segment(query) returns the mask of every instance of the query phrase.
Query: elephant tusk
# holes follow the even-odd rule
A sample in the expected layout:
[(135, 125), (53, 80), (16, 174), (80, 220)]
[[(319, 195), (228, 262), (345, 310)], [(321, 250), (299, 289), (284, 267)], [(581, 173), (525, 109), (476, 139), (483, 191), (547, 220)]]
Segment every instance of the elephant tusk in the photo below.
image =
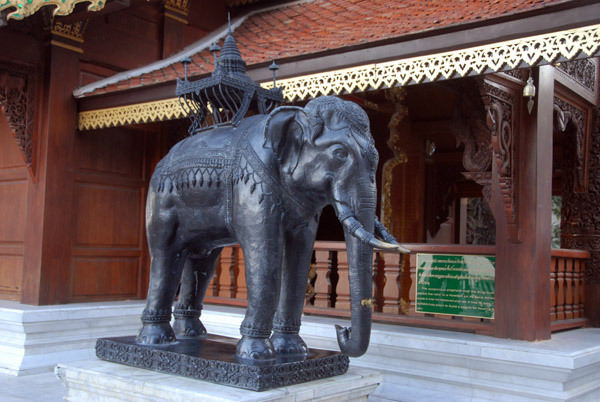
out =
[[(396, 250), (392, 250), (402, 253), (410, 253), (410, 250), (400, 245), (396, 240), (387, 230), (383, 224), (379, 221), (377, 217), (375, 217), (375, 234), (380, 238), (386, 243), (391, 244), (398, 246)], [(376, 248), (382, 248), (378, 246), (374, 245), (372, 246)]]
[(383, 251), (402, 253), (410, 254), (410, 250), (407, 249), (401, 245), (396, 243), (396, 244), (389, 243), (373, 238), (369, 243), (369, 245), (376, 249), (385, 250)]
[(400, 245), (387, 242), (378, 239), (372, 234), (365, 230), (361, 223), (353, 216), (349, 215), (343, 219), (342, 224), (347, 231), (362, 242), (374, 248), (391, 252), (406, 253), (410, 253), (410, 251)]

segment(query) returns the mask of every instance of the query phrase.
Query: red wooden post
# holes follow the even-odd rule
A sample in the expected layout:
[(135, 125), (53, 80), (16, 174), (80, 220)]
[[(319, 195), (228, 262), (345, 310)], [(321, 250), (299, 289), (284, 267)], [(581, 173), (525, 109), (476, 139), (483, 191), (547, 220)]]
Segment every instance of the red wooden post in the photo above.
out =
[(218, 280), (218, 296), (230, 298), (235, 298), (235, 285), (233, 267), (234, 269), (234, 255), (235, 249), (231, 247), (226, 247), (222, 252), (219, 260), (220, 268), (220, 274)]
[(219, 296), (219, 281), (221, 270), (221, 261), (222, 255), (228, 250), (225, 247), (222, 251), (216, 264), (215, 271), (212, 278), (207, 291), (206, 296), (215, 296), (213, 297)]
[(351, 306), (350, 299), (349, 274), (349, 270), (348, 259), (346, 250), (337, 252), (337, 264), (338, 280), (336, 288), (336, 292), (337, 296), (335, 303), (335, 309), (350, 310)]
[(373, 291), (372, 289), (373, 299), (373, 312), (382, 312), (382, 308), (384, 303), (384, 297), (383, 293), (385, 286), (386, 279), (384, 275), (384, 271), (385, 263), (383, 256), (381, 252), (374, 252), (372, 260), (372, 271), (373, 269), (372, 281)]
[(584, 262), (580, 259), (575, 259), (574, 262), (573, 285), (574, 289), (573, 292), (574, 301), (573, 299), (573, 318), (577, 318), (581, 317), (580, 305), (581, 301), (580, 293), (581, 291), (581, 267)]
[(556, 294), (557, 292), (556, 304), (557, 302), (556, 311), (556, 320), (565, 320), (565, 292), (564, 288), (565, 282), (565, 258), (557, 258), (557, 272), (556, 277), (557, 285)]
[(574, 308), (574, 295), (573, 293), (574, 289), (573, 266), (575, 262), (573, 258), (568, 258), (570, 259), (565, 259), (565, 291), (565, 318), (570, 319), (574, 318), (573, 312)]
[(238, 246), (233, 246), (233, 259), (234, 269), (236, 280), (236, 293), (235, 297), (239, 299), (247, 299), (247, 289), (245, 277), (245, 262), (242, 248)]
[(314, 305), (317, 307), (324, 307), (328, 308), (332, 307), (332, 300), (331, 295), (332, 287), (330, 277), (332, 267), (330, 255), (330, 251), (325, 249), (317, 249), (315, 252), (316, 280), (314, 288), (315, 294), (315, 298)]
[[(538, 91), (532, 115), (528, 113), (522, 93), (523, 85), (517, 85), (498, 76), (486, 76), (484, 81), (489, 83), (489, 91), (483, 95), (488, 113), (494, 113), (488, 124), (501, 136), (509, 136), (514, 147), (506, 155), (494, 151), (492, 190), (492, 207), (496, 221), (496, 256), (495, 335), (499, 337), (532, 341), (549, 339), (551, 334), (550, 319), (551, 211), (552, 150), (554, 77), (552, 66), (542, 66), (536, 79)], [(502, 169), (507, 168), (500, 161), (508, 162), (516, 175), (512, 183), (508, 177), (502, 178)]]
[(24, 254), (22, 295), (21, 302), (27, 304), (53, 304), (65, 302), (69, 296), (68, 291), (72, 234), (72, 221), (74, 182), (73, 175), (74, 147), (76, 136), (76, 120), (77, 106), (71, 92), (79, 85), (79, 53), (55, 44), (60, 38), (53, 39), (47, 50), (46, 78), (44, 83), (45, 99), (41, 108), (44, 112), (35, 116), (44, 119), (39, 128), (39, 139), (42, 144), (39, 159), (38, 183), (29, 182), (27, 200), (28, 215), (27, 219), (25, 245), (26, 249), (31, 251)]
[(550, 293), (551, 299), (550, 304), (551, 308), (550, 309), (551, 321), (555, 321), (557, 312), (557, 266), (559, 259), (554, 257), (551, 260), (550, 284), (551, 291)]
[(401, 303), (401, 293), (400, 284), (402, 265), (402, 254), (386, 253), (384, 257), (385, 264), (384, 268), (385, 282), (385, 286), (383, 290), (384, 302), (382, 312), (392, 314), (402, 314)]
[(586, 290), (585, 280), (587, 265), (587, 261), (583, 261), (581, 266), (580, 279), (580, 306), (579, 304), (580, 316), (582, 317), (586, 316), (585, 304), (586, 302)]
[(408, 315), (423, 315), (415, 312), (416, 300), (416, 289), (417, 285), (416, 280), (417, 266), (416, 268), (417, 262), (417, 254), (411, 254), (409, 259), (410, 263), (409, 271), (410, 279), (410, 288), (408, 293), (409, 295)]

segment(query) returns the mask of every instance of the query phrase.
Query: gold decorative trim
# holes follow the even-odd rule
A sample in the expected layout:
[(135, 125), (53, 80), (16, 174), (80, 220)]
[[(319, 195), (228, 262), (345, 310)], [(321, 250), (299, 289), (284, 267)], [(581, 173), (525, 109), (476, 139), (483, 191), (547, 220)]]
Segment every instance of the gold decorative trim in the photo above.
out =
[(68, 39), (75, 41), (75, 42), (84, 43), (84, 40), (80, 38), (72, 36), (68, 34), (63, 33), (59, 31), (57, 31), (51, 30), (52, 34)]
[(53, 5), (56, 7), (53, 12), (53, 16), (64, 16), (72, 13), (76, 4), (84, 2), (90, 3), (88, 6), (88, 11), (98, 11), (105, 7), (106, 0), (0, 0), (0, 11), (10, 8), (14, 8), (15, 10), (7, 14), (7, 20), (14, 19), (20, 20), (31, 15), (38, 11), (43, 6)]
[[(377, 64), (372, 64), (304, 76), (278, 80), (276, 85), (284, 87), (284, 96), (288, 101), (304, 100), (323, 95), (336, 95), (420, 83), (426, 80), (431, 81), (462, 77), (473, 74), (482, 74), (557, 62), (561, 56), (568, 60), (573, 60), (583, 53), (589, 57), (596, 55), (600, 48), (600, 24), (581, 28), (568, 30), (471, 48)], [(273, 82), (267, 82), (262, 85), (267, 89), (273, 87)]]
[(177, 97), (160, 101), (141, 103), (139, 104), (79, 112), (78, 117), (78, 126), (79, 130), (86, 130), (97, 129), (120, 126), (131, 124), (146, 123), (157, 121), (172, 120), (186, 117)]
[(60, 36), (71, 40), (80, 43), (84, 43), (83, 35), (87, 26), (87, 20), (83, 21), (79, 21), (73, 24), (63, 24), (60, 22), (51, 22), (50, 32), (54, 35)]
[(190, 6), (189, 1), (190, 0), (165, 0), (164, 5), (165, 9), (173, 11), (186, 16), (188, 15)]
[(166, 18), (169, 18), (176, 21), (186, 25), (188, 24), (188, 21), (185, 19), (177, 16), (177, 15), (168, 12), (164, 12), (166, 13), (164, 14)]
[(83, 54), (83, 49), (79, 48), (75, 46), (69, 45), (56, 40), (52, 40), (49, 42), (53, 45), (67, 49), (78, 53)]
[[(581, 57), (582, 53), (591, 58), (600, 51), (600, 24), (586, 27), (449, 52), (377, 64), (371, 64), (357, 67), (286, 79), (277, 81), (277, 86), (284, 86), (284, 96), (288, 101), (303, 100), (323, 95), (348, 93), (400, 86), (419, 83), (425, 80), (433, 81), (461, 77), (471, 74), (482, 74), (557, 62), (561, 56), (565, 59), (570, 60)], [(90, 111), (80, 113), (80, 129), (98, 128), (180, 118), (183, 114), (176, 98), (153, 103), (153, 107), (142, 104)], [(273, 88), (273, 81), (261, 84), (265, 89)]]
[(384, 162), (382, 173), (381, 221), (395, 236), (392, 218), (393, 214), (392, 205), (392, 195), (393, 173), (394, 169), (400, 165), (408, 162), (407, 154), (401, 146), (400, 131), (398, 127), (403, 119), (408, 115), (408, 109), (404, 103), (406, 92), (405, 88), (395, 88), (386, 92), (386, 99), (395, 103), (395, 111), (390, 120), (388, 127), (390, 131), (390, 136), (387, 142), (387, 147), (393, 151), (394, 157)]

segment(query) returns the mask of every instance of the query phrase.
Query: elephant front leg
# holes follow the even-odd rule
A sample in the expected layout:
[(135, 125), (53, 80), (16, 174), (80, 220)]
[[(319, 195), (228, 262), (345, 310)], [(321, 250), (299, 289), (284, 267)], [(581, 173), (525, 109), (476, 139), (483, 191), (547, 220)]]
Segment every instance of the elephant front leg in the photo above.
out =
[(237, 345), (236, 354), (239, 359), (258, 363), (274, 359), (276, 354), (269, 338), (271, 334), (273, 323), (273, 319), (279, 296), (281, 258), (282, 254), (280, 237), (274, 236), (266, 236), (254, 235), (255, 241), (242, 244), (246, 266), (246, 279), (248, 294), (248, 306), (245, 317), (240, 328), (241, 338)]
[(214, 274), (218, 258), (222, 249), (220, 248), (212, 251), (207, 257), (190, 257), (184, 267), (179, 298), (173, 312), (175, 320), (173, 328), (178, 338), (205, 338), (207, 334), (206, 329), (200, 320), (201, 311), (203, 302), (207, 288)]
[(285, 239), (285, 248), (280, 298), (274, 321), (273, 332), (271, 340), (277, 355), (290, 357), (307, 355), (308, 351), (307, 345), (299, 335), (301, 320), (306, 294), (306, 290), (318, 220), (318, 219), (307, 228), (296, 236)]

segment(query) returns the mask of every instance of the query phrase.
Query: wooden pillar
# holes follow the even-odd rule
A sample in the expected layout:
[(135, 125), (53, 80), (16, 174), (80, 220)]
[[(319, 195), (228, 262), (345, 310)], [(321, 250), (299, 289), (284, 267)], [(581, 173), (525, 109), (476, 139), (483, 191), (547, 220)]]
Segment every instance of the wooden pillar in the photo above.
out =
[[(597, 196), (600, 190), (600, 157), (598, 153), (600, 146), (600, 109), (590, 110), (580, 109), (563, 102), (558, 106), (562, 112), (568, 112), (573, 123), (581, 122), (573, 126), (585, 129), (589, 126), (589, 165), (587, 173), (589, 180), (586, 191), (576, 192), (575, 168), (577, 168), (575, 144), (566, 144), (571, 147), (565, 153), (563, 169), (565, 173), (563, 181), (562, 197), (561, 248), (567, 248), (583, 249), (590, 251), (590, 257), (585, 266), (585, 312), (584, 317), (588, 319), (590, 324), (596, 327), (600, 326), (600, 261), (600, 207)], [(575, 279), (580, 275), (581, 268), (577, 268)], [(572, 135), (573, 131), (566, 129)]]
[[(497, 135), (508, 135), (513, 144), (514, 154), (509, 161), (494, 148), (494, 155), (492, 187), (493, 209), (496, 220), (496, 275), (495, 336), (529, 341), (550, 339), (551, 195), (552, 169), (553, 95), (554, 89), (553, 66), (540, 67), (536, 83), (538, 94), (535, 99), (536, 104), (530, 116), (521, 93), (523, 87), (495, 77), (490, 84), (496, 98), (493, 102), (502, 103), (503, 117), (497, 114), (492, 115)], [(506, 166), (498, 162), (509, 162), (513, 168), (512, 176), (506, 176)], [(490, 103), (486, 102), (486, 107), (490, 113)]]
[(53, 35), (47, 45), (42, 110), (36, 117), (41, 118), (39, 137), (40, 141), (39, 174), (37, 182), (29, 181), (27, 208), (27, 219), (22, 297), (21, 302), (27, 304), (54, 304), (63, 302), (67, 294), (69, 283), (69, 272), (73, 200), (73, 151), (76, 133), (76, 104), (72, 92), (79, 84), (79, 54), (81, 50), (76, 43), (70, 43), (64, 38)]
[(165, 58), (183, 49), (185, 45), (185, 29), (188, 22), (189, 5), (188, 1), (176, 0), (165, 0), (162, 33), (162, 57)]

